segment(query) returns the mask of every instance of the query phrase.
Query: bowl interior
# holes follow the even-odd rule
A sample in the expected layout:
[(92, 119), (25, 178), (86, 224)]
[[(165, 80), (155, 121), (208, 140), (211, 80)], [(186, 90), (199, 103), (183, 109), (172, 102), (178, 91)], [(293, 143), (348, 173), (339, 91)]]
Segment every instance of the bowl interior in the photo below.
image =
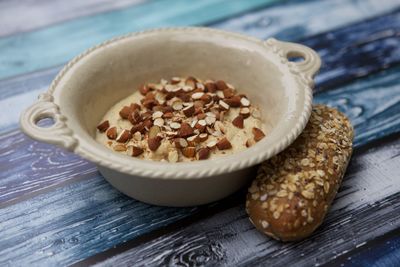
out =
[(225, 34), (220, 32), (184, 31), (161, 31), (148, 33), (121, 39), (95, 50), (77, 62), (62, 78), (54, 95), (62, 113), (67, 115), (68, 119), (67, 124), (80, 139), (84, 139), (85, 143), (101, 146), (94, 141), (96, 127), (106, 111), (118, 101), (131, 94), (136, 90), (140, 84), (151, 82), (157, 82), (162, 78), (169, 78), (175, 76), (192, 76), (204, 79), (222, 79), (232, 84), (239, 90), (247, 94), (252, 102), (260, 107), (267, 130), (267, 138), (261, 142), (275, 143), (284, 132), (289, 130), (290, 126), (281, 124), (292, 117), (296, 110), (304, 106), (304, 93), (288, 70), (286, 65), (280, 63), (278, 58), (271, 50), (260, 41), (238, 35)]

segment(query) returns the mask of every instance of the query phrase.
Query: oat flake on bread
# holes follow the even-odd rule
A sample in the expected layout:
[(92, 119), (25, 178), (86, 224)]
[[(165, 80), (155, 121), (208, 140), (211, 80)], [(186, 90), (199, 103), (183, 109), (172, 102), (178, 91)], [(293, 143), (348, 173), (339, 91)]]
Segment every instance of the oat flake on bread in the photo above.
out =
[(308, 125), (292, 145), (282, 152), (269, 160), (261, 164), (256, 178), (248, 190), (246, 205), (246, 210), (250, 217), (250, 220), (259, 231), (278, 240), (287, 241), (299, 240), (311, 235), (316, 228), (321, 224), (338, 190), (350, 159), (352, 152), (353, 128), (347, 117), (335, 109), (322, 105), (314, 105)]

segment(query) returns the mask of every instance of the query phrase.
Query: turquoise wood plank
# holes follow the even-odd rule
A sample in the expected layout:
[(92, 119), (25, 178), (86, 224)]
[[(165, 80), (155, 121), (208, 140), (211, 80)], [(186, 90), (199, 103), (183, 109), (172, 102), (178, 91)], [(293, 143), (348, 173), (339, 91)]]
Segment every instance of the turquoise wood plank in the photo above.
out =
[(90, 47), (112, 37), (127, 33), (156, 27), (194, 25), (202, 24), (228, 17), (241, 12), (263, 6), (276, 1), (277, 0), (254, 0), (250, 1), (242, 0), (233, 1), (225, 0), (208, 0), (188, 2), (184, 0), (160, 0), (125, 9), (99, 15), (77, 19), (36, 31), (14, 36), (0, 38), (0, 78), (12, 76), (45, 68), (63, 63)]
[(123, 8), (128, 6), (132, 6), (138, 4), (143, 3), (147, 0), (115, 0), (111, 1), (107, 0), (87, 0), (83, 1), (79, 0), (39, 0), (34, 1), (30, 0), (21, 0), (17, 1), (11, 0), (0, 1), (0, 36), (4, 36), (29, 31), (76, 18), (91, 15)]

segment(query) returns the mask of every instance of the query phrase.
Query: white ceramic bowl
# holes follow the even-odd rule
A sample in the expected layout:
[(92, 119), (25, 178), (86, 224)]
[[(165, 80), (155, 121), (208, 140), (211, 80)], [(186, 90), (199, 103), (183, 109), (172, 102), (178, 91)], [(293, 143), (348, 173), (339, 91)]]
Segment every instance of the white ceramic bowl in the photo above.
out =
[[(320, 57), (312, 50), (302, 45), (269, 39), (264, 41), (234, 33), (206, 28), (193, 27), (160, 29), (131, 34), (113, 39), (92, 48), (70, 61), (59, 73), (46, 93), (40, 95), (39, 100), (22, 114), (20, 122), (22, 130), (34, 139), (63, 147), (95, 163), (102, 174), (115, 188), (134, 198), (152, 204), (171, 206), (188, 206), (208, 203), (222, 198), (236, 191), (254, 177), (252, 167), (278, 153), (291, 144), (304, 128), (310, 116), (312, 100), (313, 77), (320, 66)], [(227, 81), (247, 94), (253, 103), (261, 108), (268, 129), (266, 138), (250, 148), (242, 152), (212, 160), (174, 164), (141, 160), (115, 153), (95, 141), (96, 126), (106, 111), (118, 101), (131, 94), (140, 84), (174, 76), (187, 76), (190, 75), (204, 79), (221, 79)], [(44, 128), (37, 125), (37, 121), (47, 117), (53, 118), (55, 123), (52, 127)], [(304, 61), (298, 62), (287, 61), (292, 57), (302, 57)]]

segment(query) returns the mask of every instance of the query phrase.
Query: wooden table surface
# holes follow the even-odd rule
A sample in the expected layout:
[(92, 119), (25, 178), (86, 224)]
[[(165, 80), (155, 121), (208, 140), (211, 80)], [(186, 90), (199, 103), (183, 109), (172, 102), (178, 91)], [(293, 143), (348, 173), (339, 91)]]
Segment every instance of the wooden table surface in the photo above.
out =
[[(211, 0), (198, 1), (168, 0), (153, 1), (141, 0), (96, 1), (28, 0), (1, 0), (0, 6), (0, 266), (42, 266), (87, 265), (96, 264), (100, 266), (157, 266), (161, 265), (184, 266), (299, 266), (337, 265), (344, 266), (400, 266), (400, 0), (306, 0), (298, 1), (256, 0), (247, 1)], [(314, 48), (322, 57), (323, 65), (316, 79), (315, 102), (327, 104), (338, 108), (349, 116), (356, 129), (355, 150), (341, 189), (323, 225), (308, 240), (292, 243), (279, 243), (257, 232), (250, 223), (244, 209), (245, 190), (216, 203), (192, 208), (167, 208), (148, 205), (125, 196), (111, 187), (98, 172), (93, 164), (75, 155), (53, 146), (31, 140), (19, 130), (18, 119), (20, 112), (34, 101), (39, 93), (45, 91), (61, 67), (74, 56), (97, 43), (118, 35), (150, 28), (182, 25), (199, 25), (244, 33), (263, 39), (273, 36), (279, 39), (299, 42)]]

